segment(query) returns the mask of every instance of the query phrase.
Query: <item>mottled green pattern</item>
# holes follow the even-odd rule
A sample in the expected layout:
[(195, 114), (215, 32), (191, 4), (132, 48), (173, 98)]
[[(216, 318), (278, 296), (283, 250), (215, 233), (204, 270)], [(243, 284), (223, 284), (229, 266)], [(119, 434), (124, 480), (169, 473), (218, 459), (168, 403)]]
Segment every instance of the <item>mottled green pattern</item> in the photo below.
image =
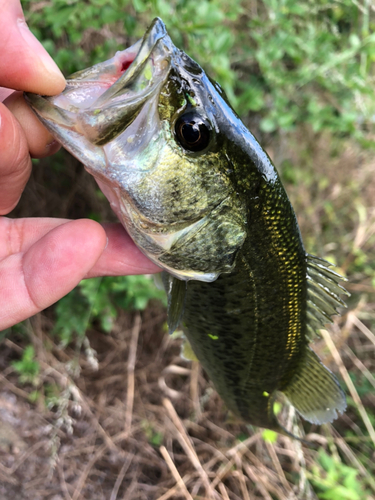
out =
[[(188, 282), (184, 319), (187, 336), (195, 352), (229, 408), (246, 421), (257, 425), (275, 428), (272, 411), (269, 406), (269, 397), (262, 395), (265, 391), (271, 395), (277, 389), (281, 390), (293, 376), (305, 345), (306, 277), (306, 258), (293, 212), (282, 186), (277, 182), (271, 186), (261, 182), (256, 198), (248, 200), (248, 236), (237, 258), (235, 270), (230, 275), (222, 275), (215, 283)], [(213, 341), (212, 335), (218, 338)]]

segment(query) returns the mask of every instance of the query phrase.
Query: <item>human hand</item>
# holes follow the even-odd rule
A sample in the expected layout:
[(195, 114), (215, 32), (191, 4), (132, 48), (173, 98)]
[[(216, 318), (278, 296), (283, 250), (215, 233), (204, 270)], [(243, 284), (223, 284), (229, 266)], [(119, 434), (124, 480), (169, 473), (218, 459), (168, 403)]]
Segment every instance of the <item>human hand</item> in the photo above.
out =
[[(3, 216), (16, 206), (31, 172), (31, 156), (39, 158), (53, 154), (59, 147), (47, 130), (43, 127), (23, 100), (22, 93), (13, 90), (26, 91), (44, 95), (53, 95), (61, 92), (66, 84), (64, 78), (48, 54), (27, 28), (19, 0), (0, 0), (0, 39), (2, 50), (0, 61), (0, 98), (0, 322), (0, 331), (41, 311), (65, 295), (84, 278), (98, 276), (152, 273), (160, 271), (135, 246), (120, 224), (101, 225), (91, 220), (81, 220), (71, 221), (63, 219), (39, 218), (10, 219)], [(1, 102), (6, 96), (5, 105)]]

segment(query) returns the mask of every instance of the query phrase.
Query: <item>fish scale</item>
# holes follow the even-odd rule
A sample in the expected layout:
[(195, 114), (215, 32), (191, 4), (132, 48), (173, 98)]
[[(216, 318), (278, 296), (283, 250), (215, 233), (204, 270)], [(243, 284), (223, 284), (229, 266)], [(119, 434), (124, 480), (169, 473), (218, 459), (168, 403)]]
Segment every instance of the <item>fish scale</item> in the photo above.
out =
[[(271, 189), (265, 184), (252, 204), (248, 203), (250, 216), (248, 224), (251, 237), (247, 239), (237, 257), (235, 270), (229, 275), (222, 275), (215, 283), (188, 282), (184, 316), (184, 324), (186, 335), (195, 353), (202, 363), (219, 392), (224, 395), (229, 378), (237, 381), (239, 392), (236, 397), (225, 394), (224, 400), (231, 409), (246, 421), (253, 421), (254, 401), (262, 394), (256, 418), (263, 423), (269, 420), (269, 403), (263, 392), (271, 394), (276, 390), (280, 390), (296, 369), (300, 358), (301, 351), (305, 346), (304, 320), (306, 312), (306, 256), (295, 218), (290, 216), (290, 204), (280, 183), (278, 189), (273, 185)], [(234, 309), (241, 311), (240, 315), (231, 313)], [(280, 429), (277, 423), (274, 428)], [(239, 287), (239, 277), (242, 281)]]
[(155, 19), (141, 40), (131, 47), (118, 53), (110, 60), (74, 75), (61, 95), (47, 98), (27, 93), (26, 98), (37, 115), (58, 141), (81, 161), (95, 178), (136, 245), (154, 262), (164, 269), (163, 282), (168, 295), (168, 326), (171, 334), (181, 323), (190, 346), (184, 348), (185, 354), (192, 351), (202, 364), (228, 408), (246, 422), (290, 435), (277, 420), (272, 407), (278, 392), (282, 392), (303, 418), (317, 424), (333, 421), (346, 407), (345, 396), (335, 377), (321, 362), (308, 343), (344, 302), (338, 296), (346, 290), (338, 284), (342, 278), (323, 260), (306, 254), (295, 214), (275, 168), (267, 155), (233, 110), (220, 86), (207, 77), (202, 68), (186, 54), (174, 46), (161, 19)]

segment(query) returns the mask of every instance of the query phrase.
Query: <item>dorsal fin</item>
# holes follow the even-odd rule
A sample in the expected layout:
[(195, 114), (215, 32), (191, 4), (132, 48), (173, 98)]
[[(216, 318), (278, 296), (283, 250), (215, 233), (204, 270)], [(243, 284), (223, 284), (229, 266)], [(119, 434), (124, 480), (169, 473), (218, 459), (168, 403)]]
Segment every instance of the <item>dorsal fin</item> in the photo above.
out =
[(339, 296), (339, 294), (351, 295), (338, 282), (347, 280), (344, 277), (329, 268), (332, 264), (323, 259), (307, 254), (307, 326), (310, 339), (312, 339), (318, 335), (317, 331), (327, 323), (332, 322), (331, 315), (338, 314), (337, 307), (346, 307), (345, 303)]

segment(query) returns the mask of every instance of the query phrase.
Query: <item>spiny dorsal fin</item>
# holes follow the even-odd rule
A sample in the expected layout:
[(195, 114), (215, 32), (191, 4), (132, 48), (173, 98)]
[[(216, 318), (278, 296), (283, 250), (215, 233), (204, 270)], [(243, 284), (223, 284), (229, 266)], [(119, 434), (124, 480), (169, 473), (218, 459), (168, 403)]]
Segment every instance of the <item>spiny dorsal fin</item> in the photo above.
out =
[(307, 346), (305, 355), (301, 362), (298, 370), (291, 381), (286, 388), (282, 391), (303, 418), (312, 423), (319, 424), (330, 422), (337, 418), (339, 413), (345, 412), (346, 404), (345, 396), (336, 378), (331, 371), (322, 364), (318, 356)]
[(186, 293), (187, 283), (186, 281), (182, 281), (166, 273), (162, 273), (162, 277), (164, 284), (168, 297), (168, 317), (167, 321), (169, 334), (172, 334), (176, 329), (181, 321), (184, 309)]
[(338, 283), (347, 279), (329, 268), (332, 264), (320, 258), (307, 254), (307, 325), (309, 337), (312, 339), (319, 334), (316, 332), (327, 323), (332, 322), (331, 315), (338, 314), (337, 307), (346, 307), (345, 303), (339, 296), (339, 294), (351, 295)]

